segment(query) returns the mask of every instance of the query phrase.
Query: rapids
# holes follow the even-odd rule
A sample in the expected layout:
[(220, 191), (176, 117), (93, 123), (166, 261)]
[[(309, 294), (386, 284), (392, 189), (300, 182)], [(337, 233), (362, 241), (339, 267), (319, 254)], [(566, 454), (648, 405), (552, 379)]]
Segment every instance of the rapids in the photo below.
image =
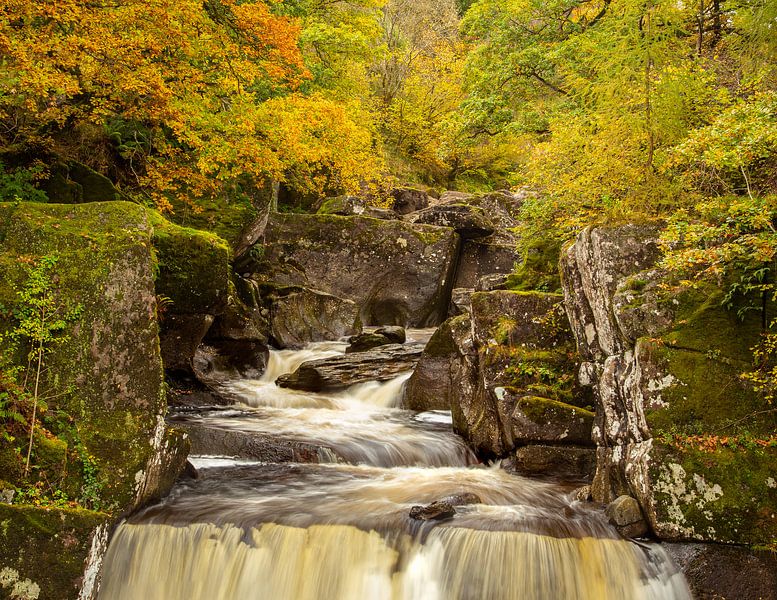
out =
[[(230, 409), (172, 416), (171, 421), (308, 443), (320, 447), (318, 464), (273, 464), (232, 457), (191, 456), (199, 477), (181, 480), (166, 499), (139, 512), (118, 527), (105, 558), (99, 598), (110, 600), (210, 600), (259, 599), (276, 600), (619, 599), (690, 599), (685, 580), (659, 545), (623, 541), (595, 507), (571, 499), (571, 485), (514, 476), (495, 466), (482, 467), (451, 429), (449, 414), (436, 412), (417, 415), (398, 408), (407, 374), (385, 383), (366, 383), (329, 396), (275, 387), (274, 379), (297, 368), (304, 361), (344, 353), (345, 343), (315, 343), (302, 351), (273, 351), (262, 379), (231, 382), (228, 392), (243, 401)], [(418, 522), (407, 516), (412, 506), (463, 493), (475, 493), (482, 503), (457, 507), (455, 518), (441, 522)]]

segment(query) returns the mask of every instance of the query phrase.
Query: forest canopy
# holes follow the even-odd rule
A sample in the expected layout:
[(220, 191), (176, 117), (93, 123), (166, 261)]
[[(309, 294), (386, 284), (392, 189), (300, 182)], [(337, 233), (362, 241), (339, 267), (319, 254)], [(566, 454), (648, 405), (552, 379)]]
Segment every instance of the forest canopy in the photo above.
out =
[(522, 186), (541, 192), (525, 209), (527, 221), (563, 239), (592, 219), (619, 218), (633, 212), (669, 217), (700, 204), (738, 196), (772, 212), (777, 180), (777, 4), (771, 0), (704, 0), (700, 2), (581, 0), (420, 0), (247, 0), (87, 2), (15, 1), (2, 1), (0, 128), (1, 196), (40, 193), (55, 164), (74, 160), (108, 177), (124, 198), (172, 211), (255, 197), (272, 181), (312, 198), (384, 186), (392, 181), (471, 191)]

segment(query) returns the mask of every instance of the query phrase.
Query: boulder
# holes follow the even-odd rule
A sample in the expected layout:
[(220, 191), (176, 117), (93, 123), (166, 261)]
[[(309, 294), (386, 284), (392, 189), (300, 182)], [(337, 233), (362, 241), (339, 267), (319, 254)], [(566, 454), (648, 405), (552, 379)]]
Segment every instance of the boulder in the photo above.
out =
[[(90, 492), (82, 501), (105, 512), (65, 508), (48, 509), (20, 506), (1, 507), (0, 567), (19, 581), (37, 585), (48, 598), (91, 597), (100, 557), (105, 548), (111, 524), (119, 517), (167, 493), (185, 463), (188, 446), (184, 434), (165, 428), (165, 393), (159, 343), (154, 280), (153, 228), (146, 210), (133, 203), (108, 202), (73, 205), (0, 203), (0, 304), (13, 309), (20, 301), (14, 290), (24, 288), (27, 276), (24, 265), (45, 255), (58, 257), (53, 272), (57, 302), (70, 307), (81, 306), (80, 314), (66, 330), (67, 337), (50, 349), (43, 381), (50, 411), (59, 413), (58, 420), (78, 430), (80, 449), (72, 448), (62, 440), (37, 441), (34, 461), (46, 459), (44, 453), (55, 450), (72, 466), (55, 481), (56, 471), (48, 470), (48, 480), (74, 498), (84, 495), (83, 486), (88, 483)], [(15, 449), (0, 441), (0, 461), (3, 465), (3, 479), (13, 484), (22, 483), (21, 473), (7, 467), (7, 452), (15, 453)], [(89, 455), (93, 481), (86, 482), (78, 465)], [(0, 313), (0, 330), (14, 327), (6, 312)], [(6, 360), (24, 359), (4, 354)]]
[(520, 212), (525, 195), (520, 193), (514, 195), (508, 191), (496, 191), (486, 194), (476, 195), (467, 200), (466, 203), (483, 210), (495, 227), (495, 233), (487, 239), (490, 243), (515, 247), (519, 239), (514, 229), (520, 224), (521, 217)]
[(746, 386), (739, 375), (750, 368), (751, 349), (760, 337), (761, 316), (750, 312), (742, 320), (722, 307), (724, 292), (711, 282), (685, 288), (655, 265), (660, 257), (657, 240), (659, 229), (654, 223), (584, 230), (561, 258), (566, 307), (583, 361), (579, 373), (579, 383), (591, 391), (597, 408), (593, 434), (597, 447), (597, 471), (592, 488), (594, 500), (607, 503), (624, 494), (636, 497), (653, 531), (662, 539), (688, 539), (735, 543), (766, 544), (777, 537), (777, 520), (764, 515), (777, 514), (777, 481), (775, 450), (748, 448), (746, 444), (721, 444), (714, 441), (733, 423), (745, 423), (751, 437), (767, 439), (777, 427), (777, 416), (767, 411), (764, 399)]
[(435, 521), (450, 519), (456, 514), (455, 508), (450, 503), (443, 501), (436, 501), (424, 506), (413, 506), (409, 513), (410, 518), (415, 520), (426, 521), (436, 520)]
[(269, 357), (269, 348), (264, 344), (250, 340), (214, 340), (200, 345), (196, 351), (193, 363), (193, 371), (197, 379), (211, 389), (218, 391), (220, 384), (233, 380), (246, 378), (259, 379), (266, 368)]
[(277, 288), (269, 295), (271, 336), (276, 346), (283, 348), (300, 348), (312, 342), (337, 340), (343, 337), (357, 333), (361, 329), (358, 313), (358, 307), (354, 302), (326, 293), (311, 289), (297, 287)]
[(409, 222), (440, 226), (453, 228), (460, 237), (464, 240), (486, 237), (494, 233), (495, 228), (481, 208), (464, 204), (444, 204), (432, 206), (409, 214), (404, 218)]
[(510, 432), (513, 443), (565, 443), (583, 446), (592, 445), (591, 434), (594, 416), (590, 411), (561, 402), (545, 398), (525, 395), (525, 391), (507, 387), (496, 387), (493, 391), (500, 406), (514, 406), (510, 418)]
[(439, 324), (446, 315), (458, 248), (458, 237), (451, 229), (361, 217), (344, 217), (324, 215), (274, 214), (267, 227), (262, 253), (250, 253), (237, 262), (238, 272), (250, 275), (253, 279), (282, 286), (303, 286), (357, 302), (362, 323), (366, 325), (395, 325), (423, 327)]
[(214, 321), (214, 315), (200, 314), (180, 315), (172, 314), (165, 316), (160, 325), (160, 350), (165, 369), (172, 372), (191, 373), (193, 368), (194, 355)]
[(476, 288), (484, 277), (496, 275), (506, 276), (512, 273), (517, 263), (521, 263), (521, 256), (515, 244), (500, 244), (489, 241), (467, 240), (463, 243), (458, 265), (454, 287), (459, 288)]
[(336, 196), (338, 197), (327, 198), (317, 210), (317, 214), (326, 215), (348, 216), (359, 215), (363, 213), (365, 209), (364, 201), (358, 197), (346, 195)]
[(305, 362), (293, 373), (280, 376), (276, 382), (280, 387), (318, 392), (340, 390), (356, 384), (371, 381), (387, 381), (413, 369), (417, 363), (423, 351), (423, 346), (419, 344), (391, 344), (369, 351)]
[(403, 400), (403, 406), (408, 409), (423, 412), (433, 410), (450, 410), (455, 403), (458, 407), (462, 402), (454, 402), (454, 398), (464, 398), (474, 393), (477, 379), (477, 363), (471, 340), (471, 325), (468, 315), (446, 320), (435, 332), (426, 345), (416, 368), (406, 385)]
[(229, 299), (230, 251), (226, 242), (217, 236), (207, 232), (184, 228), (169, 222), (154, 211), (148, 210), (148, 217), (153, 229), (152, 241), (156, 252), (158, 268), (155, 287), (159, 305), (161, 325), (160, 340), (164, 365), (170, 370), (191, 373), (195, 351), (204, 338), (215, 318), (227, 309)]
[(350, 345), (346, 349), (346, 353), (358, 352), (362, 352), (393, 343), (389, 338), (384, 335), (373, 332), (374, 333), (365, 333), (349, 338)]
[(429, 204), (429, 196), (427, 192), (420, 189), (409, 187), (397, 187), (392, 190), (391, 194), (394, 200), (392, 208), (398, 215), (405, 215), (426, 208)]
[(382, 335), (388, 339), (393, 343), (403, 344), (406, 340), (406, 332), (404, 327), (398, 326), (386, 326), (378, 328), (374, 332), (375, 334)]
[(477, 374), (475, 392), (471, 397), (457, 397), (458, 405), (451, 405), (455, 428), (480, 454), (502, 456), (519, 446), (534, 442), (590, 443), (591, 413), (572, 404), (579, 404), (574, 388), (575, 366), (571, 334), (564, 314), (560, 295), (495, 291), (473, 294), (471, 311), (472, 331), (472, 346), (476, 354)]
[(535, 476), (549, 476), (575, 480), (590, 481), (593, 477), (596, 465), (596, 454), (594, 448), (587, 448), (570, 446), (540, 444), (524, 446), (517, 449), (512, 457), (502, 463), (505, 469), (524, 475)]
[(625, 537), (631, 538), (644, 536), (649, 532), (649, 528), (642, 513), (639, 502), (634, 498), (623, 494), (611, 502), (605, 509), (605, 513), (610, 523)]

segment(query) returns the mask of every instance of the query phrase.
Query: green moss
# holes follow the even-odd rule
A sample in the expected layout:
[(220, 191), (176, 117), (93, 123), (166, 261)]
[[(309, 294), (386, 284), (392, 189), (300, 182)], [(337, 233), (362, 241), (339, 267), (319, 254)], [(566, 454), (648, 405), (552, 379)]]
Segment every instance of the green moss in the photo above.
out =
[(509, 289), (518, 290), (536, 290), (550, 292), (561, 290), (561, 283), (558, 265), (561, 248), (561, 241), (551, 236), (540, 236), (536, 235), (521, 241), (520, 248), (522, 260), (513, 273), (508, 276), (507, 285)]
[(654, 365), (660, 373), (670, 373), (672, 378), (668, 387), (660, 393), (664, 404), (646, 408), (646, 418), (652, 430), (667, 430), (673, 427), (691, 433), (717, 431), (736, 422), (756, 433), (769, 433), (775, 430), (775, 416), (767, 413), (761, 414), (768, 406), (761, 396), (750, 389), (740, 378), (740, 373), (747, 367), (746, 363), (721, 360), (712, 354), (685, 350), (665, 346), (648, 339), (641, 339), (639, 344), (645, 362)]
[[(152, 231), (146, 211), (138, 205), (124, 202), (72, 205), (36, 204), (0, 205), (0, 213), (7, 217), (0, 226), (3, 241), (0, 250), (0, 302), (11, 307), (18, 301), (14, 289), (22, 286), (26, 278), (24, 263), (50, 253), (58, 256), (56, 282), (58, 299), (66, 306), (82, 305), (82, 315), (67, 331), (69, 339), (56, 347), (48, 359), (44, 388), (52, 415), (61, 413), (67, 426), (76, 430), (86, 450), (94, 457), (103, 491), (103, 503), (122, 511), (133, 505), (136, 493), (135, 475), (143, 471), (154, 452), (152, 442), (158, 419), (164, 412), (163, 376), (159, 351), (152, 269)], [(76, 469), (70, 469), (62, 487), (71, 490), (82, 482)], [(62, 448), (40, 446), (52, 468), (58, 460)]]
[(675, 525), (682, 537), (701, 537), (725, 542), (773, 545), (777, 540), (777, 448), (747, 450), (718, 447), (715, 451), (710, 452), (692, 448), (679, 449), (654, 442), (650, 469), (659, 521)]
[(252, 198), (245, 194), (237, 193), (230, 196), (214, 198), (198, 198), (196, 204), (196, 212), (191, 204), (172, 198), (173, 213), (166, 216), (168, 220), (181, 226), (214, 233), (226, 241), (234, 248), (237, 244), (246, 228), (255, 222), (261, 212), (258, 207), (266, 208), (270, 201), (272, 193), (270, 185), (263, 188), (257, 189), (252, 185), (252, 194), (256, 197)]
[[(516, 407), (528, 418), (535, 423), (541, 425), (548, 423), (565, 423), (574, 419), (583, 419), (586, 428), (590, 430), (593, 425), (594, 414), (588, 410), (555, 400), (534, 396), (523, 396), (516, 402)], [(515, 394), (520, 395), (523, 391), (513, 388), (506, 388)]]
[(40, 598), (63, 600), (78, 598), (85, 561), (90, 548), (92, 534), (98, 527), (107, 525), (109, 517), (103, 513), (88, 511), (80, 509), (46, 509), (28, 506), (21, 506), (0, 504), (0, 570), (6, 568), (14, 571), (19, 580), (29, 579), (40, 588)]
[(661, 337), (666, 343), (680, 348), (695, 350), (701, 352), (716, 351), (719, 355), (738, 361), (750, 361), (752, 356), (751, 349), (758, 340), (761, 333), (761, 321), (760, 314), (753, 312), (746, 313), (743, 321), (738, 316), (736, 310), (728, 310), (722, 306), (724, 294), (722, 289), (713, 283), (699, 284), (696, 288), (686, 289), (681, 293), (664, 299), (676, 306), (674, 325), (673, 329)]
[(226, 241), (214, 234), (173, 224), (154, 211), (148, 210), (149, 220), (153, 228), (153, 241), (158, 267), (158, 274), (156, 280), (156, 290), (158, 295), (169, 298), (172, 302), (171, 312), (178, 314), (217, 313), (223, 309), (227, 299), (230, 273), (230, 250)]

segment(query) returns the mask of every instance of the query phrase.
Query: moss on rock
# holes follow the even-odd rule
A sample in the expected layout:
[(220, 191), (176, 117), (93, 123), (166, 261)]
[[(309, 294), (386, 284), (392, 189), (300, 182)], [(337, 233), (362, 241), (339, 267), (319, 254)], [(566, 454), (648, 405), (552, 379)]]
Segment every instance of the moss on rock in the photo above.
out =
[(154, 211), (148, 210), (149, 221), (153, 229), (152, 243), (155, 249), (158, 266), (156, 285), (157, 294), (168, 298), (173, 302), (170, 311), (176, 314), (217, 314), (225, 309), (230, 281), (230, 250), (226, 241), (213, 233), (179, 226), (170, 222)]
[(688, 447), (680, 449), (654, 441), (649, 470), (653, 493), (650, 517), (654, 528), (661, 537), (680, 539), (699, 539), (774, 547), (777, 542), (777, 448), (757, 448), (751, 449), (718, 447), (712, 451)]
[[(0, 204), (0, 283), (0, 303), (12, 308), (19, 300), (14, 290), (23, 287), (27, 277), (24, 265), (45, 255), (58, 256), (54, 278), (58, 300), (66, 306), (82, 306), (81, 317), (69, 327), (67, 340), (53, 348), (48, 358), (44, 384), (48, 395), (54, 395), (48, 407), (67, 416), (65, 428), (80, 439), (85, 451), (95, 459), (101, 505), (121, 514), (159, 493), (160, 488), (150, 475), (150, 468), (167, 451), (185, 455), (185, 447), (164, 447), (164, 423), (165, 403), (153, 279), (152, 228), (146, 211), (133, 203), (117, 202), (74, 205), (36, 204)], [(6, 328), (13, 324), (6, 318), (3, 322)]]
[(104, 513), (71, 508), (51, 509), (28, 506), (19, 506), (0, 504), (0, 571), (4, 571), (6, 586), (0, 588), (0, 597), (25, 598), (21, 594), (14, 596), (14, 588), (19, 592), (24, 589), (29, 591), (28, 598), (65, 600), (77, 598), (82, 587), (85, 564), (96, 534), (105, 536), (111, 517)]

